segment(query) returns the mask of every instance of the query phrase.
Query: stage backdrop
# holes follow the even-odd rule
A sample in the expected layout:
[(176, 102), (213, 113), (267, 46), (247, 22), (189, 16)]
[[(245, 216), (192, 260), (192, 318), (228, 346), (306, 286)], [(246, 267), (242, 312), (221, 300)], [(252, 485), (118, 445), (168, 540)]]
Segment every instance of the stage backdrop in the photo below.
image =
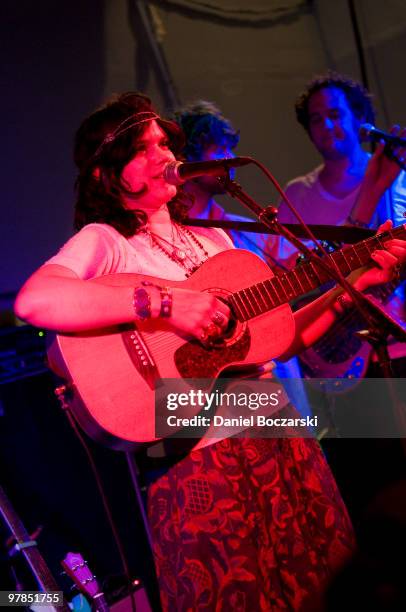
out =
[[(3, 0), (0, 4), (0, 27), (3, 63), (1, 109), (3, 142), (2, 169), (2, 231), (0, 243), (0, 310), (10, 304), (13, 294), (31, 272), (51, 255), (72, 232), (73, 183), (75, 176), (71, 155), (73, 133), (82, 117), (113, 92), (138, 88), (150, 93), (160, 108), (201, 98), (215, 101), (241, 131), (240, 153), (254, 155), (271, 169), (282, 183), (316, 165), (317, 157), (303, 130), (296, 124), (293, 111), (294, 99), (310, 75), (330, 67), (360, 78), (360, 70), (352, 24), (347, 1), (253, 0), (248, 3), (243, 0), (166, 0), (145, 2), (132, 0), (63, 0), (59, 1)], [(406, 55), (406, 3), (402, 0), (358, 0), (354, 3), (363, 44), (369, 81), (379, 110), (378, 124), (384, 128), (394, 121), (406, 124), (404, 62)], [(247, 169), (237, 175), (244, 186), (264, 203), (272, 201), (276, 196), (257, 173)], [(227, 202), (230, 209), (241, 210), (239, 204)], [(149, 36), (145, 29), (146, 20), (150, 25)]]

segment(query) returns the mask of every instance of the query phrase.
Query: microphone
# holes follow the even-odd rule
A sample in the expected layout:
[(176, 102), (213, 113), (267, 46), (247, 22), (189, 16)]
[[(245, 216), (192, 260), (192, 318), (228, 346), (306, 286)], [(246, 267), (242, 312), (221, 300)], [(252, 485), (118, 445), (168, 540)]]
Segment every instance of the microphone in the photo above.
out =
[(179, 185), (188, 180), (201, 176), (215, 176), (219, 177), (227, 175), (230, 168), (240, 167), (252, 163), (252, 158), (248, 157), (237, 157), (233, 158), (196, 162), (189, 162), (173, 161), (168, 163), (164, 169), (163, 176), (167, 183), (174, 185)]
[(387, 145), (406, 147), (406, 138), (402, 138), (388, 133), (378, 129), (370, 123), (365, 123), (360, 126), (359, 131), (359, 135), (362, 141), (378, 142), (383, 140)]

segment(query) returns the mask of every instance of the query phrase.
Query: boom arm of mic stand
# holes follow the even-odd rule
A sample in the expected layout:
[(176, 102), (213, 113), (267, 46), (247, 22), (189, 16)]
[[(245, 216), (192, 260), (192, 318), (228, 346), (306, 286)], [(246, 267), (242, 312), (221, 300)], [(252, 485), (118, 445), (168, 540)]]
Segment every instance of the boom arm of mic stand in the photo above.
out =
[[(356, 243), (365, 240), (374, 235), (373, 231), (369, 229), (347, 226), (316, 225), (310, 224), (309, 227), (317, 239), (350, 244)], [(278, 234), (277, 230), (271, 229), (262, 223), (254, 221), (240, 221), (225, 219), (220, 220), (195, 218), (190, 217), (182, 221), (183, 225), (203, 227), (215, 227), (227, 230), (233, 230), (243, 232), (269, 234)], [(285, 227), (291, 231), (296, 236), (300, 238), (307, 238), (307, 234), (299, 223), (295, 224), (285, 224)]]

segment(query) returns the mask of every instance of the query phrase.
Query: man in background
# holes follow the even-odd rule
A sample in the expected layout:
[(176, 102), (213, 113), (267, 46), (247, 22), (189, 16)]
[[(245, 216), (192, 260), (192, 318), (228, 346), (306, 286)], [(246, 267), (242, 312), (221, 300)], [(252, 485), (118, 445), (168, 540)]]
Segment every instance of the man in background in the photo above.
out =
[[(178, 110), (175, 114), (175, 119), (183, 129), (186, 137), (186, 143), (183, 153), (188, 162), (235, 158), (234, 150), (239, 142), (239, 133), (213, 102), (198, 100)], [(215, 196), (224, 194), (225, 190), (220, 181), (214, 176), (201, 176), (187, 182), (184, 187), (185, 191), (192, 196), (193, 204), (191, 211), (191, 216), (215, 221), (222, 220), (248, 221), (253, 220), (246, 217), (228, 212), (215, 200)], [(276, 265), (274, 261), (269, 259), (269, 255), (266, 251), (268, 239), (268, 235), (249, 233), (232, 230), (226, 230), (232, 239), (236, 247), (247, 249), (255, 253), (271, 265)]]
[[(400, 148), (389, 150), (380, 144), (374, 156), (363, 149), (359, 133), (360, 126), (364, 123), (375, 124), (375, 114), (371, 94), (355, 81), (333, 72), (311, 79), (297, 100), (295, 106), (297, 120), (303, 126), (322, 159), (322, 163), (305, 175), (297, 177), (288, 183), (285, 190), (288, 197), (307, 223), (337, 225), (347, 224), (362, 227), (377, 227), (381, 221), (390, 218), (395, 226), (405, 222), (406, 202), (406, 173), (399, 168), (406, 160), (406, 150)], [(278, 220), (283, 223), (298, 223), (297, 219), (283, 201), (279, 208)], [(289, 247), (283, 242), (277, 255), (285, 260), (288, 255)], [(394, 125), (392, 133), (406, 137), (406, 131)]]
[[(295, 106), (297, 120), (305, 129), (312, 143), (322, 158), (320, 165), (306, 174), (290, 180), (285, 189), (288, 198), (306, 222), (310, 224), (346, 225), (375, 228), (385, 219), (390, 218), (395, 226), (406, 222), (406, 172), (402, 170), (406, 159), (406, 148), (387, 148), (380, 142), (373, 156), (363, 149), (359, 133), (362, 123), (375, 123), (375, 115), (371, 94), (358, 83), (340, 74), (329, 72), (311, 80), (297, 100)], [(353, 520), (357, 522), (367, 504), (376, 493), (393, 481), (405, 476), (405, 459), (400, 441), (387, 439), (349, 439), (345, 440), (327, 440), (322, 443)], [(335, 325), (328, 338), (300, 356), (302, 367), (309, 377), (340, 377), (360, 373), (366, 377), (382, 377), (378, 363), (372, 359), (368, 368), (367, 346), (352, 333), (364, 324), (357, 325), (357, 319), (351, 322), (347, 317)], [(385, 308), (401, 322), (405, 323), (405, 283), (401, 283), (394, 292), (395, 286), (387, 288)], [(271, 238), (273, 257), (281, 259), (289, 269), (296, 263), (297, 250), (283, 238)], [(406, 377), (406, 344), (392, 341), (389, 350), (394, 376)], [(356, 404), (357, 387), (333, 400), (335, 411), (345, 410), (347, 398)], [(278, 220), (283, 223), (299, 223), (283, 200), (279, 207)], [(405, 138), (406, 130), (393, 125), (392, 133)], [(392, 402), (388, 399), (387, 410), (391, 409)], [(344, 357), (340, 363), (340, 350)]]
[[(183, 129), (186, 137), (186, 144), (183, 153), (188, 162), (206, 161), (231, 158), (235, 156), (234, 151), (239, 141), (239, 133), (214, 103), (203, 100), (199, 100), (178, 110), (175, 114), (175, 119)], [(193, 203), (189, 216), (215, 221), (220, 220), (248, 221), (253, 220), (227, 211), (215, 200), (216, 196), (225, 193), (222, 185), (214, 176), (201, 176), (185, 183), (184, 188), (186, 192), (192, 196)], [(297, 357), (285, 362), (277, 361), (276, 374), (280, 377), (286, 379), (285, 388), (294, 404), (303, 415), (311, 414), (311, 412), (303, 386)], [(226, 230), (236, 247), (249, 250), (261, 257), (275, 271), (285, 269), (283, 264), (273, 257), (269, 248), (272, 244), (268, 234), (249, 233), (233, 230)]]
[[(305, 175), (297, 177), (288, 183), (285, 190), (287, 196), (307, 224), (347, 225), (376, 228), (386, 219), (391, 219), (395, 226), (406, 222), (406, 172), (400, 170), (406, 159), (406, 148), (389, 149), (380, 143), (373, 156), (362, 148), (359, 132), (362, 123), (375, 123), (375, 111), (372, 104), (372, 96), (358, 83), (340, 74), (329, 72), (325, 75), (312, 79), (297, 100), (295, 106), (297, 120), (305, 129), (310, 139), (322, 158), (322, 163)], [(297, 254), (296, 249), (284, 239), (273, 239), (272, 257), (282, 260), (289, 269), (295, 265)], [(388, 310), (399, 319), (405, 319), (404, 283), (393, 294), (387, 305)], [(399, 375), (405, 375), (406, 348), (404, 344), (394, 343), (390, 346), (390, 357), (398, 361), (394, 366)], [(297, 219), (283, 200), (279, 207), (278, 220), (282, 223), (298, 223)], [(392, 132), (405, 138), (406, 131), (394, 125)]]

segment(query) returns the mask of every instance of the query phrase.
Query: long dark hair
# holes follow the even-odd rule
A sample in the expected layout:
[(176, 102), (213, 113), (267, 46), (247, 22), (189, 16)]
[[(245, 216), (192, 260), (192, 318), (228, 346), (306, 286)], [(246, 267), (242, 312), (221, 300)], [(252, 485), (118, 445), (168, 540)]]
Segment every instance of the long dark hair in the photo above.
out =
[[(121, 176), (124, 167), (136, 154), (137, 142), (149, 125), (148, 121), (131, 126), (137, 119), (131, 117), (137, 113), (156, 113), (148, 96), (135, 92), (128, 92), (113, 97), (108, 102), (85, 119), (77, 131), (74, 146), (74, 159), (79, 172), (75, 185), (76, 198), (74, 224), (77, 231), (90, 222), (108, 223), (126, 237), (133, 236), (146, 221), (146, 214), (141, 210), (130, 210), (125, 207), (123, 195), (129, 195), (135, 199), (145, 193), (144, 189), (137, 193), (129, 191)], [(183, 132), (176, 123), (157, 117), (155, 120), (168, 137), (170, 148), (175, 156), (179, 155), (184, 145)], [(178, 193), (168, 206), (172, 218), (180, 221), (186, 217), (190, 203), (182, 190), (178, 188)], [(125, 129), (116, 129), (124, 123)], [(113, 139), (108, 137), (114, 133)]]

